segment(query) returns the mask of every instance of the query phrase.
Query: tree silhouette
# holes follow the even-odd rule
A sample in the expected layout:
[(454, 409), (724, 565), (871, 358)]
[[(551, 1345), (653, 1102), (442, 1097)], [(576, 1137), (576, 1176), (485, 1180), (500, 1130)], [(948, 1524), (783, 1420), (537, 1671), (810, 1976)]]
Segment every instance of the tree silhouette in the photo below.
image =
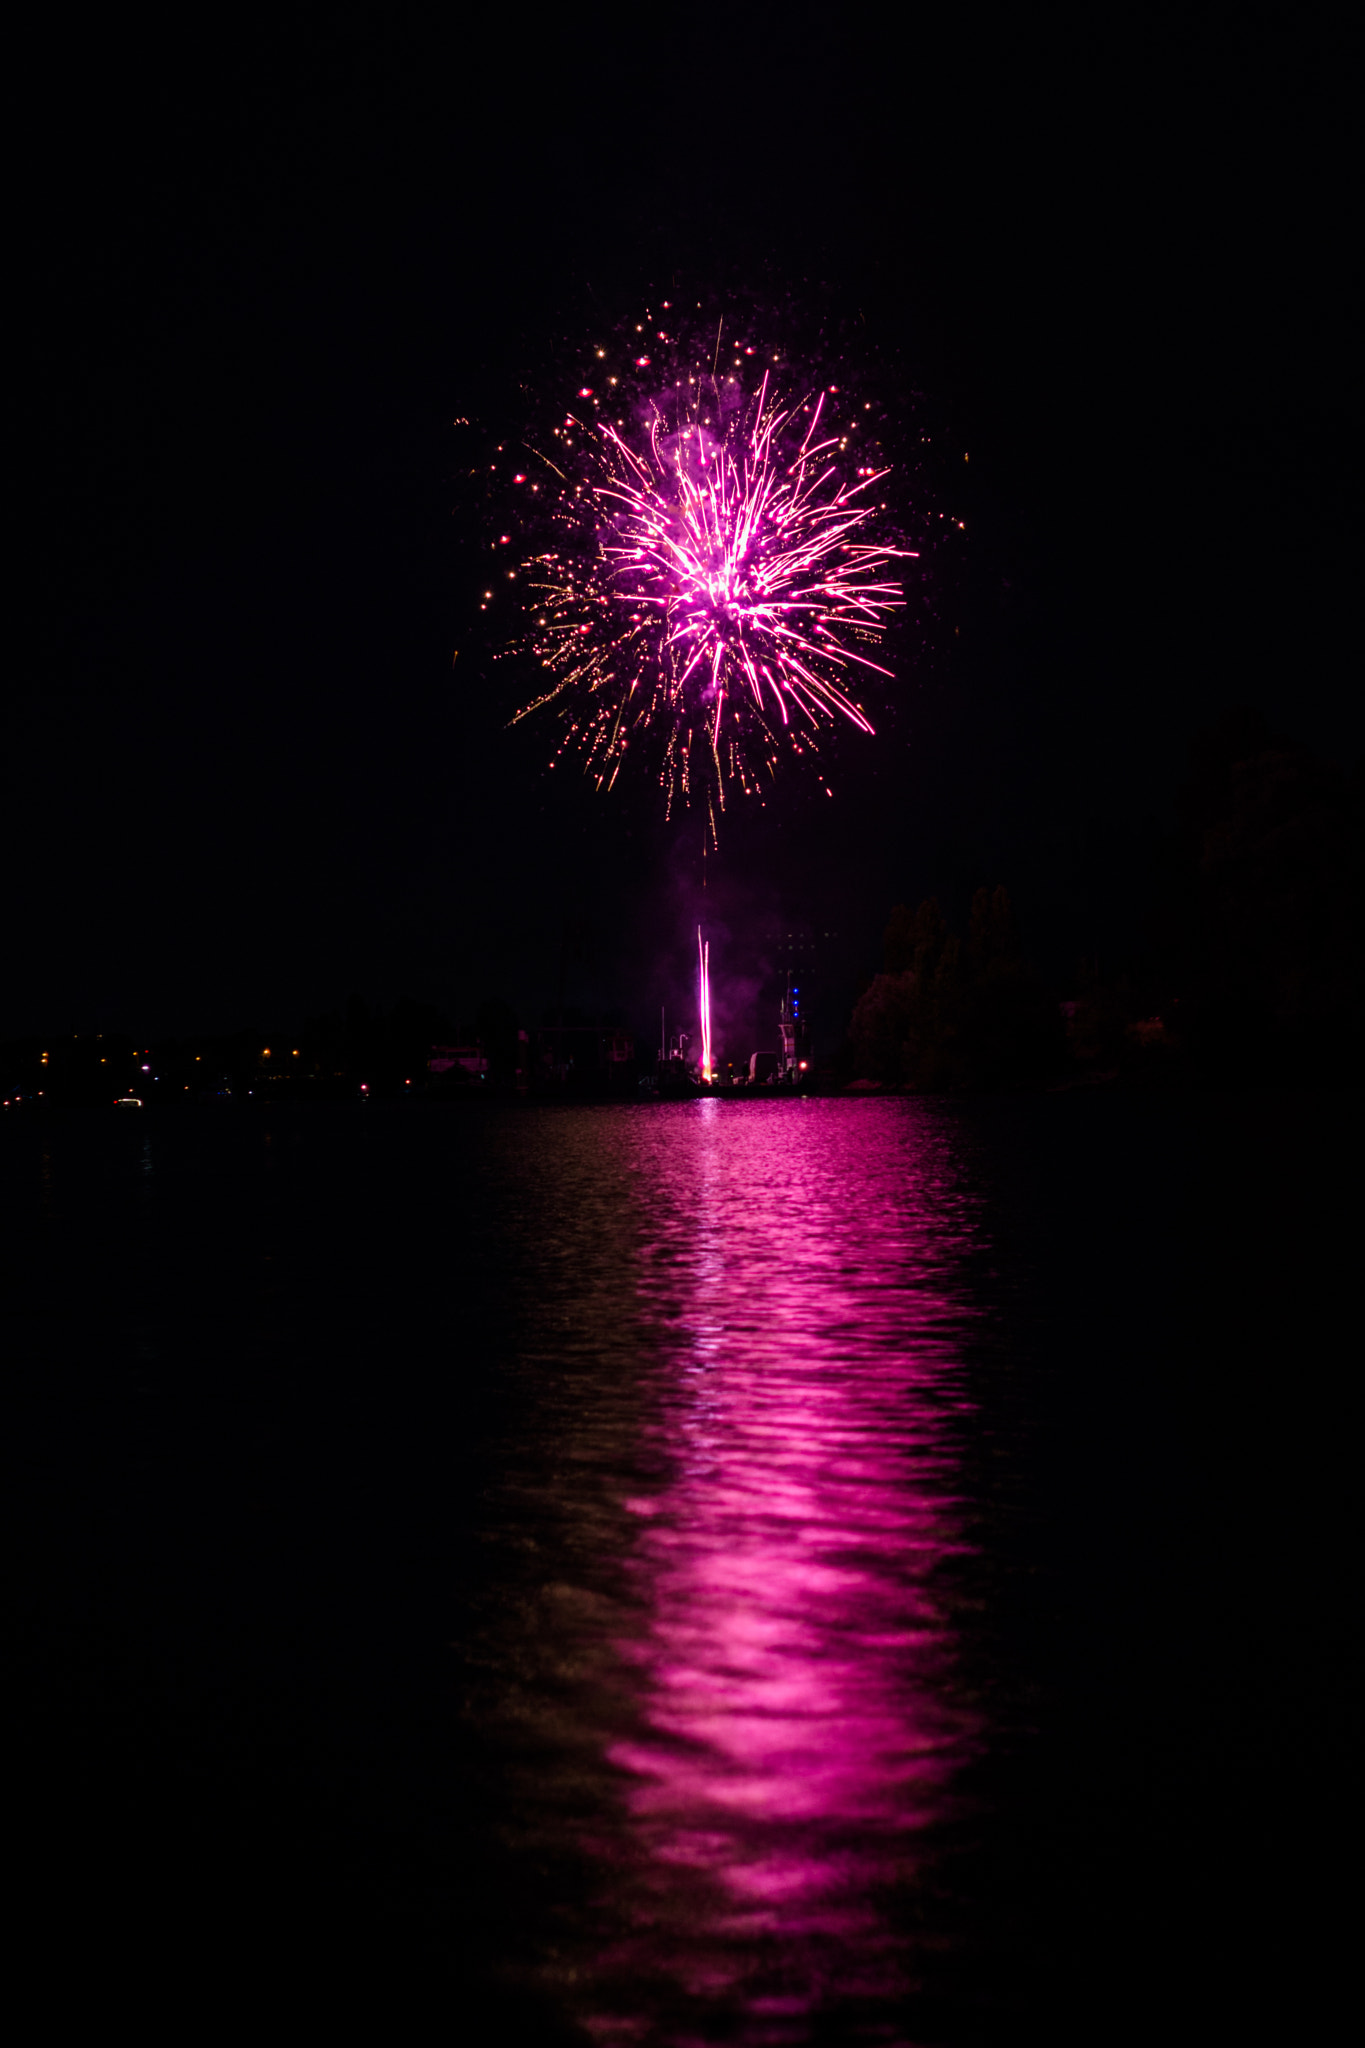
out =
[(887, 1085), (907, 1085), (925, 1091), (1034, 1085), (1058, 1065), (1063, 1048), (1059, 1010), (1024, 958), (1008, 892), (980, 889), (974, 897), (965, 947), (951, 932), (935, 899), (925, 899), (914, 913), (902, 904), (893, 909), (884, 941), (885, 972), (875, 978), (855, 1008), (850, 1034), (860, 1075)]

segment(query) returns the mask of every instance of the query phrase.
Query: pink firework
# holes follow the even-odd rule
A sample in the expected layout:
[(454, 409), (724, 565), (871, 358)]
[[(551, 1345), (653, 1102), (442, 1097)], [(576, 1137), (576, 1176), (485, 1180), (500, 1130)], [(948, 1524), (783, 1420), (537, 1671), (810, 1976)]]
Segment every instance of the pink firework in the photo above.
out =
[[(786, 752), (810, 753), (837, 720), (874, 730), (858, 694), (860, 679), (893, 673), (875, 658), (890, 614), (905, 602), (891, 565), (918, 552), (896, 547), (877, 532), (887, 467), (867, 459), (865, 417), (854, 417), (832, 387), (791, 404), (776, 397), (768, 374), (746, 395), (742, 360), (724, 374), (713, 371), (681, 378), (664, 395), (604, 398), (585, 385), (555, 433), (553, 455), (533, 450), (561, 482), (545, 508), (557, 522), (553, 543), (526, 563), (533, 623), (525, 642), (552, 680), (517, 717), (553, 705), (565, 724), (564, 746), (581, 750), (600, 787), (612, 785), (632, 750), (653, 753), (669, 805), (705, 790), (713, 825), (729, 784), (753, 793)], [(629, 366), (637, 382), (644, 358)]]

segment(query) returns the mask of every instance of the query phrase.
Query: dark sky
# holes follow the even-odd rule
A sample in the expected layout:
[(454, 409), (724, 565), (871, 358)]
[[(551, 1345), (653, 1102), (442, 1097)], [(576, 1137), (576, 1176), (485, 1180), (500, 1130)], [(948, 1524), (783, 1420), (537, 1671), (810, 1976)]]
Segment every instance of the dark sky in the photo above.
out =
[(34, 42), (16, 56), (21, 211), (11, 250), (20, 336), (19, 609), (4, 724), (5, 944), (0, 1029), (224, 1029), (407, 992), (463, 1007), (502, 993), (530, 1017), (555, 989), (568, 928), (571, 994), (643, 1020), (689, 976), (678, 956), (700, 895), (700, 825), (663, 828), (648, 788), (608, 801), (542, 771), (549, 738), (505, 734), (501, 686), (480, 671), (454, 417), (494, 432), (562, 340), (673, 278), (700, 296), (752, 281), (856, 309), (869, 352), (935, 424), (938, 490), (962, 506), (969, 539), (930, 657), (904, 678), (893, 726), (841, 761), (836, 801), (821, 808), (797, 788), (708, 862), (707, 902), (736, 987), (761, 970), (765, 931), (797, 921), (836, 931), (825, 1000), (837, 1009), (896, 899), (1005, 881), (1035, 952), (1053, 967), (1125, 940), (1141, 872), (1195, 730), (1226, 704), (1249, 704), (1335, 761), (1359, 755), (1357, 360), (1348, 150), (1356, 62), (1335, 14), (1291, 7), (1091, 9), (933, 14), (775, 5), (723, 11), (586, 9), (548, 31), (530, 11), (396, 32), (383, 9), (300, 10), (281, 26), (110, 23), (102, 43)]

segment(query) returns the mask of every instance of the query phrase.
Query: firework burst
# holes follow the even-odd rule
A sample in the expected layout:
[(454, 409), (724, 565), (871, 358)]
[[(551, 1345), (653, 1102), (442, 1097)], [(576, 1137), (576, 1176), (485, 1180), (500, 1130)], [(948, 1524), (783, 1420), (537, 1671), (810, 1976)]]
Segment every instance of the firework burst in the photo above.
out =
[(518, 474), (512, 481), (539, 495), (543, 544), (529, 551), (519, 570), (529, 622), (518, 644), (546, 671), (546, 686), (516, 717), (550, 709), (563, 721), (560, 751), (578, 750), (599, 787), (610, 787), (631, 755), (643, 755), (658, 775), (668, 806), (704, 797), (713, 829), (728, 790), (757, 791), (787, 753), (811, 755), (838, 721), (873, 731), (859, 692), (868, 679), (893, 674), (876, 656), (890, 615), (905, 601), (893, 565), (917, 552), (896, 546), (879, 531), (888, 469), (868, 447), (868, 423), (833, 386), (785, 398), (769, 365), (759, 373), (753, 347), (734, 347), (722, 370), (719, 330), (709, 371), (689, 362), (674, 338), (671, 375), (660, 376), (642, 347), (616, 377), (599, 350), (598, 390), (584, 383), (540, 447), (527, 446), (540, 475)]

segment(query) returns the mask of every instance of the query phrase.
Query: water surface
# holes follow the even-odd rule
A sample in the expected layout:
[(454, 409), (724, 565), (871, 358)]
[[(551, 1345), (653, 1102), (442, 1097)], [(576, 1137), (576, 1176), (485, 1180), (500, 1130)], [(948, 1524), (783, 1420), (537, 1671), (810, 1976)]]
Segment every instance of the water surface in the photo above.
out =
[(73, 2002), (95, 1981), (173, 2031), (189, 2009), (271, 1994), (280, 2012), (422, 2029), (437, 2011), (465, 2038), (541, 2041), (793, 2043), (1123, 2039), (1227, 2023), (1244, 1996), (1294, 2013), (1316, 1975), (1292, 1960), (1332, 1922), (1304, 1830), (1338, 1713), (1332, 1409), (1342, 1253), (1325, 1192), (1349, 1125), (1312, 1104), (1042, 1100), (1027, 1102), (838, 1101), (465, 1109), (413, 1104), (59, 1120), (4, 1131), (7, 1505), (26, 1884), (35, 1956)]
[(978, 1208), (943, 1119), (932, 1112), (850, 1114), (843, 1103), (729, 1105), (714, 1099), (592, 1129), (633, 1180), (640, 1218), (629, 1252), (641, 1373), (631, 1392), (657, 1479), (621, 1498), (635, 1526), (623, 1532), (621, 1614), (610, 1628), (610, 1700), (597, 1740), (618, 1776), (590, 1840), (597, 1878), (625, 1923), (613, 1945), (580, 1963), (595, 1987), (582, 2001), (591, 2030), (601, 2038), (688, 2037), (718, 2005), (730, 2039), (799, 2042), (824, 2008), (896, 2009), (914, 1968), (885, 1902), (913, 1882), (926, 1829), (950, 1812), (955, 1771), (984, 1732), (957, 1689), (944, 1574), (963, 1547), (955, 1437), (971, 1421), (960, 1344), (974, 1317), (965, 1259), (982, 1236)]

